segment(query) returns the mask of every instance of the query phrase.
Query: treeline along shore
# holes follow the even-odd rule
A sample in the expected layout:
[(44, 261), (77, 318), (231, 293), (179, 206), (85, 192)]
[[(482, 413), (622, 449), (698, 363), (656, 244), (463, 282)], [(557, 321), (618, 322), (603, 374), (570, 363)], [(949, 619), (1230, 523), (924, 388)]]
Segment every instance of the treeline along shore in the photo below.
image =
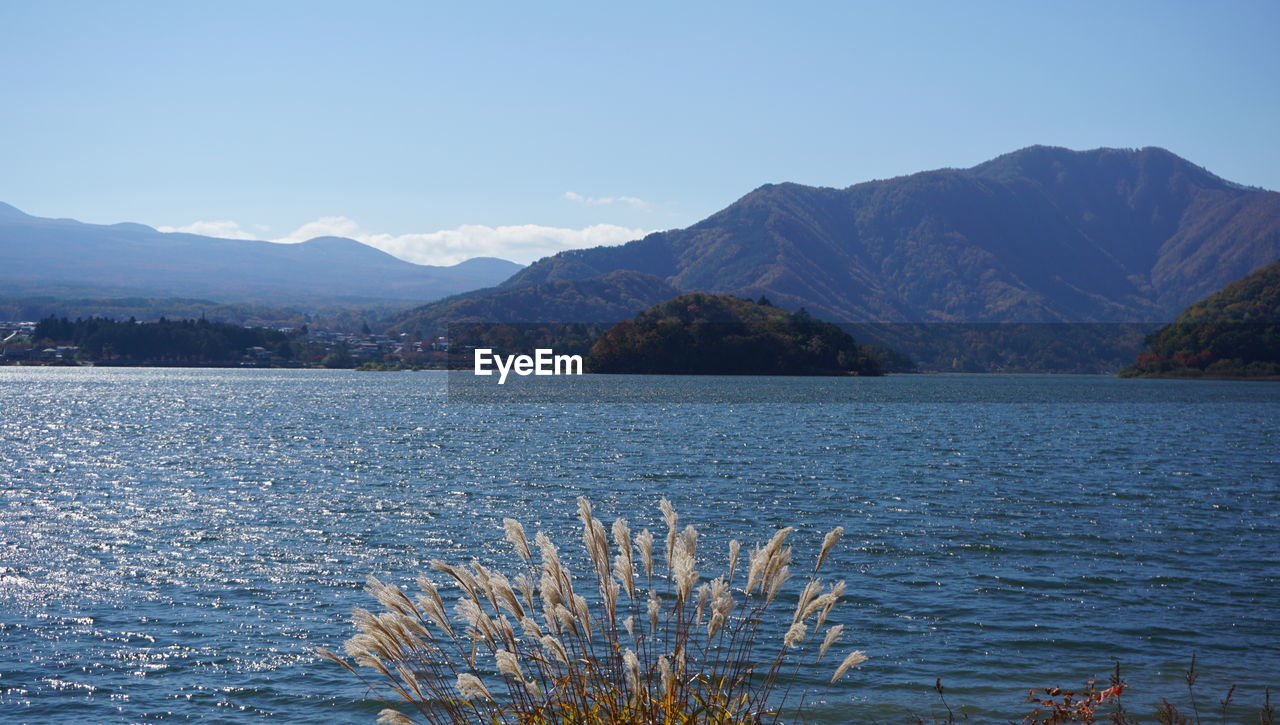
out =
[(320, 367), (351, 368), (363, 364), (376, 366), (399, 354), (399, 361), (425, 368), (431, 361), (422, 347), (366, 331), (360, 334), (311, 331), (305, 326), (297, 328), (248, 327), (199, 319), (171, 320), (164, 318), (149, 322), (94, 317), (72, 320), (51, 315), (35, 323), (9, 323), (0, 359), (8, 364), (43, 365), (164, 366), (195, 367)]
[(528, 354), (540, 348), (584, 356), (588, 373), (775, 375), (867, 375), (915, 371), (1120, 373), (1124, 377), (1172, 377), (1280, 380), (1280, 265), (1280, 261), (1258, 270), (1186, 309), (1173, 323), (1161, 327), (1148, 323), (901, 323), (837, 325), (811, 317), (803, 308), (789, 313), (762, 296), (756, 300), (701, 293), (678, 295), (621, 322), (549, 323), (457, 322), (422, 337), (392, 330), (377, 334), (363, 321), (359, 333), (311, 329), (307, 326), (251, 326), (197, 319), (119, 320), (103, 316), (74, 319), (52, 314), (36, 322), (0, 322), (0, 361), (4, 364), (227, 367), (315, 367), (376, 369), (469, 369), (474, 349), (490, 348), (504, 354)]

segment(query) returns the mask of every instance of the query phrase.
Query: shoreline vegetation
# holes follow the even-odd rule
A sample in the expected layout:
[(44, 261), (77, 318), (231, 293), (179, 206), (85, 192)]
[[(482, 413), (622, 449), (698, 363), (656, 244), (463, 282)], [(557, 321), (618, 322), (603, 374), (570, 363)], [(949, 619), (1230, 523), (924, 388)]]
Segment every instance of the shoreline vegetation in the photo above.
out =
[[(426, 575), (418, 575), (416, 597), (369, 575), (365, 589), (384, 609), (377, 614), (358, 607), (352, 617), (357, 633), (345, 642), (343, 655), (320, 646), (316, 654), (345, 668), (384, 703), (377, 722), (399, 725), (476, 723), (714, 723), (734, 725), (803, 721), (810, 715), (805, 702), (824, 702), (841, 680), (870, 659), (861, 648), (823, 660), (844, 636), (845, 626), (831, 618), (847, 589), (845, 580), (825, 580), (818, 576), (845, 532), (839, 525), (826, 534), (809, 562), (797, 559), (789, 542), (793, 526), (771, 531), (747, 552), (737, 538), (730, 541), (723, 570), (698, 552), (699, 534), (692, 525), (681, 528), (678, 514), (664, 497), (658, 505), (667, 531), (661, 539), (619, 517), (607, 530), (587, 499), (578, 497), (584, 556), (566, 555), (541, 531), (530, 541), (520, 521), (503, 519), (505, 538), (519, 573), (511, 577), (474, 559), (468, 565), (431, 560), (431, 570), (444, 577), (446, 591)], [(1127, 684), (1117, 663), (1105, 688), (1092, 679), (1076, 690), (1054, 686), (1029, 689), (1020, 721), (1028, 725), (1083, 723), (1202, 725), (1244, 715), (1260, 725), (1276, 725), (1268, 687), (1257, 710), (1238, 706), (1233, 685), (1219, 701), (1202, 703), (1195, 690), (1200, 671), (1192, 654), (1178, 703), (1162, 697), (1147, 720), (1126, 707)], [(945, 715), (911, 716), (918, 725), (969, 721), (948, 703), (940, 677), (933, 687)], [(456, 589), (452, 616), (444, 598)], [(581, 566), (586, 576), (575, 576), (568, 565)], [(830, 669), (817, 678), (812, 671), (819, 666)]]
[(345, 333), (299, 327), (255, 327), (198, 319), (118, 320), (108, 317), (68, 318), (51, 315), (36, 322), (4, 323), (0, 335), (0, 364), (284, 368), (341, 368), (377, 371), (471, 368), (474, 348), (495, 348), (507, 354), (527, 354), (540, 347), (585, 357), (587, 373), (710, 375), (874, 375), (910, 372), (1014, 372), (1095, 373), (1113, 371), (1126, 378), (1280, 381), (1280, 261), (1253, 272), (1187, 308), (1174, 322), (1154, 330), (1142, 323), (914, 323), (838, 325), (813, 318), (802, 308), (792, 313), (774, 306), (765, 296), (755, 300), (700, 293), (678, 295), (619, 323), (518, 323), (464, 322), (428, 339), (410, 339), (407, 333), (376, 333), (363, 321), (358, 332)]

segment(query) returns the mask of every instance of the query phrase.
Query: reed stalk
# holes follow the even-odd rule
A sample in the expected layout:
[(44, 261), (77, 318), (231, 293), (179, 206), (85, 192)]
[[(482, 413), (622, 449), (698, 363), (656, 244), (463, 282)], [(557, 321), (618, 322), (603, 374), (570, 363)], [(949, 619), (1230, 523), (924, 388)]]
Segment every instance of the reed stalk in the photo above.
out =
[[(791, 527), (780, 529), (748, 553), (745, 578), (740, 574), (740, 542), (730, 541), (726, 565), (708, 578), (712, 563), (698, 552), (699, 536), (694, 526), (679, 527), (679, 515), (665, 498), (658, 505), (667, 532), (661, 564), (654, 557), (655, 538), (646, 528), (633, 536), (628, 521), (619, 519), (606, 529), (585, 497), (577, 499), (586, 573), (572, 573), (554, 543), (540, 531), (531, 545), (520, 522), (505, 518), (503, 530), (524, 570), (511, 578), (474, 560), (469, 564), (431, 563), (457, 592), (451, 617), (437, 584), (425, 575), (418, 578), (419, 594), (412, 598), (396, 586), (369, 576), (366, 589), (385, 611), (356, 610), (353, 620), (358, 632), (345, 643), (345, 656), (323, 648), (317, 653), (347, 669), (379, 693), (387, 704), (379, 723), (702, 723), (725, 724), (776, 722), (798, 708), (783, 671), (793, 671), (808, 658), (818, 663), (844, 634), (843, 625), (826, 623), (845, 591), (844, 581), (823, 582), (818, 575), (844, 530), (838, 527), (825, 536), (794, 608), (784, 612), (779, 594), (792, 576)], [(862, 650), (849, 651), (835, 667), (830, 686), (867, 659)], [(781, 631), (777, 641), (764, 641), (763, 631)]]

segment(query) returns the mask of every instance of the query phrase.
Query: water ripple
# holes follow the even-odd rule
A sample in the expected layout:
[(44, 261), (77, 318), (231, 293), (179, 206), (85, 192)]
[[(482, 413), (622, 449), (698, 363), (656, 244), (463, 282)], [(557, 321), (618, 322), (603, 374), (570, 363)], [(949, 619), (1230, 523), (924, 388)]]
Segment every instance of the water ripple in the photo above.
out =
[[(809, 548), (836, 523), (848, 533), (829, 564), (851, 583), (842, 622), (874, 659), (814, 710), (836, 723), (858, 713), (892, 722), (936, 707), (930, 687), (939, 675), (975, 720), (1017, 717), (1024, 689), (1105, 675), (1115, 657), (1147, 692), (1174, 692), (1187, 656), (1198, 652), (1207, 690), (1237, 682), (1240, 699), (1276, 683), (1280, 542), (1280, 387), (1261, 385), (1253, 400), (1215, 400), (1213, 384), (1179, 383), (1177, 402), (1028, 405), (854, 403), (830, 405), (445, 405), (443, 380), (435, 374), (367, 375), (338, 371), (90, 370), (0, 368), (5, 414), (0, 424), (0, 705), (19, 719), (101, 721), (288, 719), (297, 722), (372, 719), (378, 708), (360, 686), (308, 654), (314, 645), (335, 646), (348, 635), (347, 613), (368, 603), (359, 588), (367, 572), (404, 582), (434, 558), (509, 560), (499, 520), (512, 514), (572, 545), (574, 497), (590, 495), (602, 519), (622, 515), (650, 527), (654, 501), (665, 494), (705, 534), (707, 551), (722, 551), (728, 537), (761, 538), (774, 526), (798, 525), (797, 545)], [(1019, 379), (1015, 385), (1064, 386), (1071, 378)], [(1204, 390), (1204, 401), (1186, 402), (1189, 390)], [(881, 384), (919, 385), (905, 376)], [(1125, 382), (1091, 379), (1093, 388)], [(800, 670), (801, 683), (820, 675)]]

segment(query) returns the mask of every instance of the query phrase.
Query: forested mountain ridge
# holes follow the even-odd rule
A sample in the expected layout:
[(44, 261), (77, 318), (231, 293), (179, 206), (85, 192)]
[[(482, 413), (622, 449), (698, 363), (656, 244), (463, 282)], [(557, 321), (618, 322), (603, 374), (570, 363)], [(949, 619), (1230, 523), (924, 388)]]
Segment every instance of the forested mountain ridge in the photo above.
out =
[[(761, 186), (723, 210), (686, 229), (659, 232), (621, 246), (569, 251), (538, 261), (502, 284), (500, 290), (589, 279), (621, 269), (651, 274), (677, 289), (753, 297), (764, 294), (786, 308), (806, 307), (817, 316), (838, 321), (1018, 321), (1022, 322), (1161, 321), (1172, 319), (1187, 304), (1258, 267), (1280, 259), (1280, 194), (1231, 183), (1161, 148), (1080, 151), (1036, 145), (967, 169), (944, 169), (835, 189), (787, 183)], [(537, 315), (527, 305), (522, 314)]]

